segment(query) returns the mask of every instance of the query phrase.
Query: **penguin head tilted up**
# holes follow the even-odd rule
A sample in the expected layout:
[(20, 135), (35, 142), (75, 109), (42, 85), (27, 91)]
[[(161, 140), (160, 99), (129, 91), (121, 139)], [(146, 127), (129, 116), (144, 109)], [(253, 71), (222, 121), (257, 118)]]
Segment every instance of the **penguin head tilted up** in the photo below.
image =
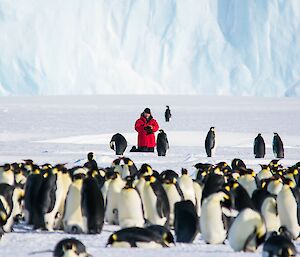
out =
[(57, 243), (57, 244), (55, 247), (53, 254), (54, 257), (90, 257), (91, 255), (87, 253), (85, 245), (80, 241), (74, 238), (66, 238)]

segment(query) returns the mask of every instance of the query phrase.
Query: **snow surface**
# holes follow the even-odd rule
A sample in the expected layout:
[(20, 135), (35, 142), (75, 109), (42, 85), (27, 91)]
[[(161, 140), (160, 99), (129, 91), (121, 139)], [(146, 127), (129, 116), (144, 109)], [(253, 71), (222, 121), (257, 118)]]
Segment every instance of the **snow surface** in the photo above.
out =
[[(0, 97), (0, 163), (18, 161), (27, 158), (31, 158), (39, 164), (47, 162), (56, 163), (62, 163), (67, 162), (70, 167), (84, 162), (88, 151), (93, 151), (100, 166), (107, 166), (116, 158), (108, 146), (111, 136), (115, 133), (119, 132), (125, 135), (131, 145), (135, 144), (136, 136), (133, 127), (135, 121), (145, 107), (150, 107), (154, 116), (168, 135), (171, 148), (166, 157), (159, 157), (155, 154), (149, 153), (130, 153), (126, 150), (126, 155), (133, 159), (139, 167), (144, 161), (150, 164), (159, 171), (170, 168), (179, 172), (182, 166), (188, 168), (192, 175), (195, 171), (192, 166), (198, 162), (217, 162), (223, 160), (230, 162), (235, 157), (241, 158), (251, 167), (258, 170), (258, 163), (267, 163), (273, 158), (271, 146), (273, 131), (278, 132), (286, 147), (286, 158), (280, 162), (286, 165), (292, 164), (300, 159), (300, 102), (298, 98), (257, 98), (177, 96), (94, 96), (50, 97)], [(193, 256), (203, 256), (214, 257), (225, 256), (229, 257), (238, 256), (261, 256), (261, 248), (255, 253), (234, 253), (228, 244), (216, 246), (206, 245), (200, 236), (191, 244), (178, 244), (174, 247), (167, 249), (152, 250), (138, 249), (115, 249), (105, 248), (106, 241), (111, 233), (119, 227), (105, 225), (103, 232), (99, 235), (81, 235), (75, 236), (86, 245), (89, 252), (94, 256), (169, 256), (174, 255), (178, 257)], [(50, 232), (32, 231), (29, 227), (17, 226), (15, 232), (7, 234), (0, 240), (0, 257), (47, 256), (52, 256), (51, 251), (60, 239), (72, 236), (61, 232)], [(215, 126), (218, 145), (216, 157), (210, 159), (206, 158), (203, 141), (208, 130), (211, 126)], [(267, 145), (267, 155), (265, 159), (261, 160), (254, 159), (252, 146), (254, 138), (258, 132), (262, 133)], [(170, 105), (173, 117), (169, 124), (165, 123), (163, 114), (166, 104)], [(299, 251), (300, 243), (296, 242)]]
[(36, 1), (0, 0), (0, 95), (115, 94), (183, 94), (273, 96), (300, 96), (299, 84), (300, 80), (300, 2), (296, 0), (273, 0), (269, 1), (255, 0), (129, 0), (52, 0)]

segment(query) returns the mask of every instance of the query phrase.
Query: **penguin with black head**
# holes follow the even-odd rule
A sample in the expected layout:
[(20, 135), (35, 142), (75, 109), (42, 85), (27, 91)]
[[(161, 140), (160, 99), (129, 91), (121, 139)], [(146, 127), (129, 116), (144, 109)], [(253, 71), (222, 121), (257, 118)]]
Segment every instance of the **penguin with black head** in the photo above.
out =
[(90, 257), (91, 255), (87, 253), (85, 245), (80, 241), (74, 238), (67, 238), (58, 242), (53, 252), (53, 256), (56, 257)]
[(205, 142), (205, 148), (207, 155), (207, 157), (212, 157), (215, 151), (216, 147), (216, 141), (215, 137), (216, 139), (215, 132), (215, 127), (211, 127), (206, 137)]
[(95, 171), (94, 170), (98, 171), (98, 165), (96, 161), (94, 159), (94, 154), (93, 152), (89, 152), (87, 156), (88, 161), (84, 164), (84, 168), (85, 167), (91, 171)]
[(159, 132), (159, 134), (157, 136), (157, 148), (158, 156), (166, 156), (166, 153), (169, 148), (169, 145), (167, 135), (164, 131), (165, 130), (160, 129)]
[(255, 139), (254, 142), (254, 152), (255, 158), (264, 158), (265, 154), (265, 143), (263, 137), (262, 138), (261, 133), (259, 133)]
[(110, 148), (114, 151), (116, 155), (123, 155), (127, 147), (127, 141), (125, 137), (122, 134), (118, 133), (112, 136), (110, 143)]
[(165, 112), (165, 121), (168, 122), (171, 120), (171, 115), (172, 117), (170, 108), (167, 104)]
[(273, 143), (273, 151), (275, 158), (281, 159), (284, 158), (284, 148), (283, 143), (279, 135), (277, 134), (279, 133), (274, 132)]

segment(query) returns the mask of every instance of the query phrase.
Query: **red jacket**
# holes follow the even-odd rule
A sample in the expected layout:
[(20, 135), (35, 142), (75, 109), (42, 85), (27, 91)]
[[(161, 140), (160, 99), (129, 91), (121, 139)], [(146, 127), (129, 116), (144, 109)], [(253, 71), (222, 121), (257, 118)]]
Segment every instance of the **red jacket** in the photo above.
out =
[[(155, 133), (159, 128), (159, 126), (156, 120), (151, 116), (150, 115), (150, 119), (147, 121), (145, 117), (142, 114), (141, 116), (135, 123), (135, 129), (138, 133), (138, 147), (147, 147), (152, 148), (156, 146), (154, 131)], [(154, 132), (150, 134), (144, 129), (148, 126), (152, 126), (152, 130)]]

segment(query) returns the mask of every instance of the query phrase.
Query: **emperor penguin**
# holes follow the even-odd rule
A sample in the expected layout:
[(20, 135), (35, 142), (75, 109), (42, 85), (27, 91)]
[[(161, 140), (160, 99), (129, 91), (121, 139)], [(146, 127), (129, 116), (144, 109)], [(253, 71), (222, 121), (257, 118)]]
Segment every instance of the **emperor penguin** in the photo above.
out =
[(205, 148), (207, 155), (207, 157), (212, 157), (213, 153), (214, 154), (216, 146), (215, 133), (215, 127), (211, 127), (206, 137), (205, 142)]
[(120, 174), (121, 178), (124, 179), (128, 176), (133, 176), (137, 175), (138, 171), (136, 166), (133, 161), (129, 158), (125, 157), (121, 157), (113, 161), (112, 166), (113, 169)]
[(193, 166), (195, 167), (197, 172), (196, 179), (202, 184), (204, 184), (206, 177), (209, 173), (213, 166), (212, 164), (208, 163), (198, 163)]
[(300, 195), (299, 190), (298, 188), (294, 188), (294, 183), (290, 180), (286, 180), (283, 185), (282, 189), (278, 194), (277, 196), (277, 200), (278, 212), (281, 226), (283, 226), (287, 228), (291, 233), (293, 235), (293, 239), (297, 239), (299, 236), (300, 231), (299, 220), (299, 211)]
[(85, 245), (80, 241), (74, 238), (66, 238), (64, 239), (63, 239), (57, 243), (53, 252), (53, 256), (56, 257), (87, 257), (91, 256), (91, 255), (87, 253)]
[(231, 165), (232, 169), (234, 170), (247, 169), (247, 168), (243, 160), (236, 158), (232, 160)]
[(137, 248), (135, 247), (142, 248), (160, 248), (169, 246), (169, 241), (167, 237), (163, 236), (163, 237), (157, 232), (150, 229), (137, 227), (131, 227), (129, 228), (125, 228), (113, 233), (109, 238), (107, 242), (107, 246), (118, 248), (131, 248), (129, 247)]
[(184, 196), (181, 189), (180, 188), (177, 179), (173, 174), (172, 172), (166, 172), (165, 170), (165, 175), (163, 178), (163, 188), (164, 188), (168, 198), (170, 209), (170, 216), (169, 223), (172, 228), (174, 224), (174, 207), (175, 203), (180, 201), (184, 200)]
[(1, 183), (0, 186), (0, 201), (4, 207), (6, 212), (6, 220), (5, 224), (3, 224), (2, 228), (4, 232), (11, 232), (15, 221), (22, 216), (22, 201), (24, 197), (24, 190), (19, 187), (12, 186), (8, 184), (5, 184)]
[(179, 185), (182, 191), (185, 200), (190, 200), (194, 205), (195, 207), (196, 203), (196, 199), (194, 186), (194, 182), (193, 180), (188, 173), (187, 169), (182, 168), (182, 174), (178, 180)]
[(72, 233), (76, 234), (85, 232), (84, 227), (83, 216), (81, 207), (82, 197), (82, 191), (83, 181), (87, 174), (86, 170), (82, 168), (79, 168), (74, 171), (72, 179), (72, 184), (70, 185), (66, 199), (65, 208), (63, 219), (63, 225), (64, 231), (68, 233)]
[(200, 181), (196, 179), (197, 180), (193, 180), (193, 186), (195, 194), (195, 204), (198, 217), (202, 216), (201, 215), (201, 204), (203, 188), (203, 184), (200, 182), (202, 181)]
[(238, 178), (237, 182), (243, 186), (245, 188), (251, 198), (253, 192), (257, 189), (257, 181), (256, 174), (252, 169), (248, 169), (244, 171), (242, 171), (244, 172), (240, 174), (242, 175)]
[(267, 232), (265, 224), (263, 218), (259, 212), (251, 208), (246, 208), (240, 212), (230, 227), (228, 233), (228, 238), (229, 244), (234, 251), (238, 251), (253, 252), (257, 249), (259, 245), (263, 243)]
[(265, 143), (263, 137), (262, 138), (261, 133), (259, 133), (255, 139), (254, 142), (254, 152), (255, 158), (264, 158), (265, 154)]
[(105, 210), (103, 197), (100, 189), (98, 185), (97, 180), (93, 177), (92, 173), (88, 173), (86, 178), (83, 180), (81, 194), (81, 205), (84, 232), (91, 234), (97, 234), (101, 233), (103, 227)]
[(207, 177), (206, 181), (203, 188), (201, 201), (203, 202), (205, 198), (210, 196), (212, 194), (223, 190), (225, 183), (225, 179), (223, 175), (212, 173), (210, 173)]
[(14, 175), (14, 184), (17, 186), (24, 188), (25, 182), (26, 184), (27, 175), (25, 175), (22, 168), (22, 164), (20, 163), (12, 163), (11, 165)]
[(259, 165), (261, 166), (261, 170), (258, 172), (257, 177), (260, 181), (264, 179), (268, 179), (272, 177), (273, 175), (268, 165)]
[(110, 148), (114, 151), (116, 155), (123, 155), (127, 147), (127, 141), (123, 135), (119, 133), (112, 135), (112, 137), (110, 143)]
[(264, 257), (292, 257), (297, 255), (297, 250), (292, 240), (283, 235), (279, 235), (275, 232), (273, 232), (270, 237), (266, 240), (263, 246), (262, 255)]
[(107, 194), (109, 186), (110, 183), (115, 176), (115, 172), (109, 168), (107, 170), (106, 168), (105, 176), (105, 180), (101, 188), (101, 192), (104, 200), (104, 204), (106, 207), (106, 202)]
[(172, 117), (170, 108), (167, 104), (165, 112), (165, 121), (168, 122), (171, 120), (171, 115)]
[(284, 148), (283, 143), (279, 135), (275, 131), (273, 139), (273, 151), (275, 158), (280, 158), (278, 159), (284, 158)]
[(277, 176), (275, 176), (264, 182), (263, 181), (263, 186), (265, 182), (266, 183), (266, 187), (268, 192), (273, 195), (277, 196), (282, 189), (283, 185), (283, 181), (282, 181), (281, 177)]
[(222, 209), (222, 202), (229, 199), (228, 195), (221, 191), (217, 192), (211, 194), (203, 200), (201, 209), (200, 224), (200, 229), (203, 239), (206, 243), (213, 244), (221, 244), (225, 241), (227, 234), (226, 227), (223, 220), (224, 216)]
[(143, 206), (141, 198), (139, 193), (135, 187), (133, 183), (133, 178), (131, 177), (127, 177), (126, 180), (126, 184), (124, 187), (121, 191), (118, 198), (118, 216), (119, 224), (121, 228), (132, 227), (143, 227), (145, 223), (144, 216)]
[(14, 185), (15, 180), (14, 176), (14, 173), (10, 164), (7, 163), (2, 166), (0, 166), (0, 183), (5, 183), (10, 185)]
[(157, 136), (157, 144), (156, 149), (157, 147), (158, 156), (166, 156), (166, 153), (169, 148), (169, 144), (168, 140), (167, 135), (164, 131), (165, 130), (160, 129), (159, 132), (159, 134)]
[(174, 228), (177, 242), (190, 243), (192, 243), (199, 232), (199, 219), (196, 210), (195, 205), (189, 200), (185, 201), (183, 201), (175, 203), (175, 215)]
[(93, 152), (89, 152), (87, 155), (87, 159), (88, 159), (86, 163), (85, 162), (84, 167), (91, 171), (98, 170), (98, 165), (95, 159), (94, 158), (94, 154)]
[(118, 215), (118, 203), (119, 195), (121, 191), (124, 187), (126, 183), (120, 176), (119, 172), (115, 172), (111, 182), (110, 182), (107, 193), (106, 199), (106, 203), (105, 220), (106, 220), (108, 224), (118, 225), (119, 224)]
[(29, 175), (28, 175), (25, 186), (24, 207), (24, 214), (25, 222), (29, 225), (33, 225), (37, 215), (37, 199), (39, 195), (39, 191), (43, 181), (43, 176), (40, 169), (37, 165), (33, 165)]
[(144, 188), (144, 200), (143, 205), (144, 203), (145, 216), (146, 220), (151, 224), (165, 226), (169, 226), (170, 206), (168, 197), (161, 183), (156, 177), (152, 176), (145, 176), (146, 182)]

